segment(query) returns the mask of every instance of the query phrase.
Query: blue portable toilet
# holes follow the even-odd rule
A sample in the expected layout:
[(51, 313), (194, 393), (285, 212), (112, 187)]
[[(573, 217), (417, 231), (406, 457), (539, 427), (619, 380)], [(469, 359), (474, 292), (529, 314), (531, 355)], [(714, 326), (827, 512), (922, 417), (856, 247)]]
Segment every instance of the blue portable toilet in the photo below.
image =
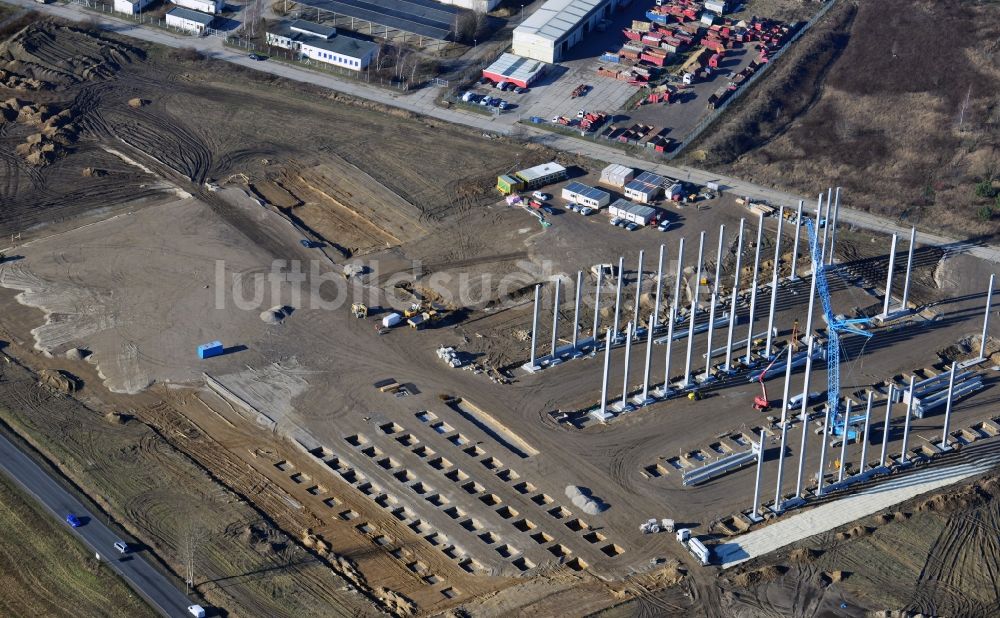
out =
[(214, 341), (209, 343), (203, 344), (198, 346), (198, 355), (199, 359), (205, 359), (216, 356), (222, 355), (224, 350), (223, 344), (219, 341)]

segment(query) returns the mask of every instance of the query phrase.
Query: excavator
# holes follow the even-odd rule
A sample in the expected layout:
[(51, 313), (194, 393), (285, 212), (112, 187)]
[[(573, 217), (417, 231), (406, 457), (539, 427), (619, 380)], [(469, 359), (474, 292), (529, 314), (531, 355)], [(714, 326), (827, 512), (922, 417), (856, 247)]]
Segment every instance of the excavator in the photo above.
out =
[(758, 380), (761, 386), (762, 393), (754, 397), (753, 406), (754, 410), (765, 412), (770, 409), (770, 405), (764, 381), (768, 372), (781, 355), (774, 355), (776, 356), (760, 375), (759, 380)]

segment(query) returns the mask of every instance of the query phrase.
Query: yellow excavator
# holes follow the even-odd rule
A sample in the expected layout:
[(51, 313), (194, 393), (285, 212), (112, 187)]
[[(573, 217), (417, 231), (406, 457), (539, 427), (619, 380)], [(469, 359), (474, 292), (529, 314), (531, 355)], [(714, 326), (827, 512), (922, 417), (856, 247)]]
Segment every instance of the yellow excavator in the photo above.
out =
[(354, 317), (360, 319), (366, 319), (368, 315), (368, 307), (361, 303), (352, 304), (351, 310)]

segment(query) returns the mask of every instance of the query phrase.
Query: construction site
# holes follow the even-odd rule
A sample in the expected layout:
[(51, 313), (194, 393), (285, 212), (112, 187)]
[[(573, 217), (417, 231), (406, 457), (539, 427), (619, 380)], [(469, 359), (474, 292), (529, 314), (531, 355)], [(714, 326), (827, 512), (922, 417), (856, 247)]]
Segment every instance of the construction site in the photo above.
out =
[[(630, 169), (627, 179), (608, 181), (619, 165), (471, 129), (48, 17), (26, 23), (0, 41), (0, 415), (4, 433), (17, 434), (153, 554), (190, 597), (229, 616), (863, 615), (887, 610), (946, 615), (996, 614), (996, 582), (983, 580), (997, 562), (1000, 326), (992, 246), (924, 243), (916, 227), (888, 235), (848, 220), (851, 192), (823, 185), (789, 204), (753, 199), (727, 189)], [(647, 209), (612, 206), (638, 198)]]

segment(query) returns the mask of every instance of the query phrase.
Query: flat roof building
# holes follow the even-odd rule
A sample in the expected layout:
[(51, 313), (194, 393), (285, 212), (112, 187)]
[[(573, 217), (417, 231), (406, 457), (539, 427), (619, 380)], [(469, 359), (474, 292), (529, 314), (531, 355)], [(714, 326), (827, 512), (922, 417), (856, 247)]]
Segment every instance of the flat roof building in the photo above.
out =
[(623, 192), (626, 197), (632, 200), (645, 204), (655, 201), (661, 194), (666, 178), (662, 176), (648, 172), (644, 172), (624, 186)]
[(607, 185), (620, 188), (633, 179), (635, 173), (634, 169), (628, 167), (620, 164), (610, 164), (602, 170), (600, 182)]
[(509, 53), (503, 53), (499, 58), (483, 71), (483, 76), (497, 83), (504, 81), (513, 83), (518, 86), (526, 88), (544, 72), (546, 65), (542, 62), (532, 59), (525, 58)]
[(610, 204), (609, 209), (609, 216), (616, 217), (645, 226), (650, 224), (655, 218), (657, 211), (655, 208), (638, 204), (622, 198), (621, 198)]
[(592, 208), (599, 209), (609, 204), (612, 196), (607, 192), (575, 181), (567, 184), (561, 191), (561, 197), (565, 200)]
[(176, 6), (214, 15), (220, 13), (224, 3), (223, 0), (169, 0)]
[(568, 50), (582, 40), (585, 35), (595, 30), (599, 22), (610, 17), (614, 9), (630, 0), (549, 0), (513, 30), (513, 52), (517, 55), (550, 63), (560, 62), (565, 56)]
[(504, 195), (524, 189), (531, 189), (543, 186), (566, 178), (567, 174), (566, 168), (554, 162), (550, 162), (519, 171), (509, 175), (502, 175), (497, 177), (497, 189)]
[(268, 44), (297, 52), (303, 57), (352, 70), (360, 71), (365, 69), (377, 53), (378, 45), (371, 41), (337, 33), (337, 29), (301, 20), (282, 22), (268, 29), (266, 36)]
[(209, 27), (214, 20), (214, 16), (185, 8), (177, 7), (166, 13), (165, 19), (168, 26), (172, 26), (195, 34), (202, 34), (207, 27)]
[(391, 38), (391, 31), (414, 34), (423, 37), (439, 40), (451, 40), (460, 9), (442, 4), (433, 0), (297, 0), (298, 4), (324, 12), (343, 28), (345, 22), (351, 23), (350, 29), (375, 37)]
[(152, 4), (153, 0), (114, 0), (113, 9), (116, 12), (132, 15), (136, 14), (151, 4)]

